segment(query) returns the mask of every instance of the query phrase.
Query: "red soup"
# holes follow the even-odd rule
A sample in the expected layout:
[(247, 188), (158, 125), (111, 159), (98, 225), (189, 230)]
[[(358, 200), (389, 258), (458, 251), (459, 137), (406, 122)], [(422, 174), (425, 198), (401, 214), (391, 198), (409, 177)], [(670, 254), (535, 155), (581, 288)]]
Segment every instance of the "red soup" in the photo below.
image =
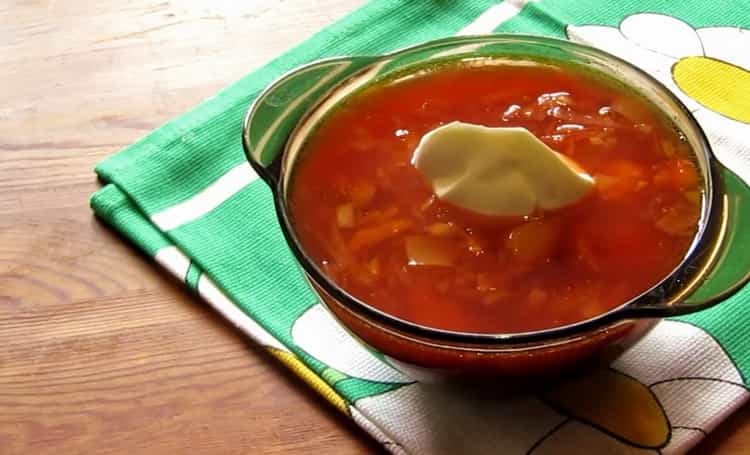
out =
[[(353, 296), (393, 316), (427, 326), (458, 331), (492, 333), (526, 332), (569, 324), (601, 314), (644, 292), (669, 274), (681, 262), (695, 234), (700, 213), (702, 185), (688, 145), (666, 117), (636, 95), (603, 77), (576, 69), (539, 65), (453, 63), (425, 70), (413, 76), (388, 80), (357, 93), (327, 117), (303, 147), (288, 189), (289, 207), (294, 228), (306, 252), (325, 274)], [(568, 156), (596, 179), (595, 190), (575, 205), (522, 218), (487, 217), (468, 212), (437, 199), (428, 181), (410, 163), (415, 148), (424, 133), (454, 120), (489, 126), (520, 126), (528, 129), (553, 149)]]

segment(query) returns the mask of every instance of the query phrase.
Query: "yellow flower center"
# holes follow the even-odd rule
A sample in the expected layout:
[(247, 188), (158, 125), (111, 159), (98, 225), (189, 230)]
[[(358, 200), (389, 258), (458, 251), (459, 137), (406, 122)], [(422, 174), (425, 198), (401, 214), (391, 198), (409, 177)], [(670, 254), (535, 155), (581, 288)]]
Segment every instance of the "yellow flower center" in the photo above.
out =
[(305, 381), (309, 385), (326, 399), (335, 407), (345, 414), (349, 415), (348, 405), (343, 397), (337, 393), (334, 389), (311, 370), (294, 354), (274, 348), (267, 348), (270, 353), (293, 371)]
[(699, 57), (687, 57), (678, 61), (672, 68), (673, 77), (678, 86), (688, 95), (704, 106), (729, 118), (746, 123), (750, 123), (750, 71), (716, 59), (701, 56)]

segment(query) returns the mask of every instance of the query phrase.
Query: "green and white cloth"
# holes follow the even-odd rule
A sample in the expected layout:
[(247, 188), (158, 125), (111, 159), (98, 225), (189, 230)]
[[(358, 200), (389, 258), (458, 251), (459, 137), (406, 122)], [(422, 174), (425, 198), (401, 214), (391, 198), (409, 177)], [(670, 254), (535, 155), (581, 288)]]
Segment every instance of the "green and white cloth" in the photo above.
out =
[(374, 0), (202, 104), (100, 164), (95, 171), (106, 184), (90, 201), (96, 214), (162, 265), (223, 315), (289, 367), (392, 452), (415, 454), (498, 453), (508, 454), (621, 453), (684, 453), (748, 398), (750, 371), (750, 289), (710, 310), (659, 324), (651, 334), (609, 367), (533, 396), (505, 397), (501, 390), (470, 390), (415, 383), (362, 348), (330, 318), (304, 280), (278, 228), (270, 192), (246, 163), (240, 142), (241, 120), (250, 101), (268, 84), (285, 71), (318, 58), (340, 55), (375, 54), (454, 34), (518, 32), (558, 36), (599, 47), (641, 66), (673, 90), (692, 110), (708, 134), (717, 156), (747, 182), (750, 177), (750, 1), (705, 2), (701, 0), (621, 1), (576, 0), (438, 1)]

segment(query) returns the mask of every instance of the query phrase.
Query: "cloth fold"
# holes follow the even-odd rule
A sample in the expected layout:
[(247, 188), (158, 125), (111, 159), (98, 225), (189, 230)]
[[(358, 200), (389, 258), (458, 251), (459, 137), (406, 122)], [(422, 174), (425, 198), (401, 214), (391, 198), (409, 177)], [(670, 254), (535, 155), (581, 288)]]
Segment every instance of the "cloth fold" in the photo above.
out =
[(750, 22), (748, 1), (723, 2), (708, 8), (700, 0), (648, 2), (630, 1), (604, 4), (595, 0), (485, 1), (460, 2), (379, 0), (369, 3), (187, 113), (98, 165), (95, 171), (106, 185), (90, 199), (96, 214), (169, 271), (355, 421), (392, 452), (415, 454), (502, 453), (684, 453), (748, 398), (747, 379), (750, 369), (750, 293), (747, 289), (713, 309), (687, 317), (661, 322), (649, 336), (608, 367), (535, 396), (509, 397), (498, 390), (468, 390), (415, 383), (356, 343), (323, 309), (299, 272), (278, 228), (270, 192), (245, 161), (240, 138), (242, 117), (249, 103), (260, 90), (285, 71), (314, 59), (338, 55), (379, 53), (457, 33), (522, 32), (559, 36), (601, 48), (637, 64), (663, 82), (687, 104), (708, 134), (718, 158), (748, 182), (750, 178), (750, 145), (741, 138), (750, 136), (750, 112), (736, 94), (750, 92)]

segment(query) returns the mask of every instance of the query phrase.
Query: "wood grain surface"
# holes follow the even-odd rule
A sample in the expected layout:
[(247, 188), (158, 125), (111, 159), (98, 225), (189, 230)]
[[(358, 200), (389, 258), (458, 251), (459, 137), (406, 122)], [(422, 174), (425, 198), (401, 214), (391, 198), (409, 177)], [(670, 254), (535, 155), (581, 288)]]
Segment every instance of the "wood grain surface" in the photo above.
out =
[[(209, 96), (362, 3), (357, 0), (232, 1), (228, 0), (136, 1), (92, 0), (88, 1), (0, 0), (0, 303), (0, 454), (123, 453), (380, 453), (378, 446), (261, 350), (257, 349), (149, 261), (94, 219), (88, 206), (89, 195), (98, 188), (92, 169), (96, 163)], [(735, 454), (750, 451), (750, 413), (747, 408), (727, 420), (695, 452), (699, 454)]]

